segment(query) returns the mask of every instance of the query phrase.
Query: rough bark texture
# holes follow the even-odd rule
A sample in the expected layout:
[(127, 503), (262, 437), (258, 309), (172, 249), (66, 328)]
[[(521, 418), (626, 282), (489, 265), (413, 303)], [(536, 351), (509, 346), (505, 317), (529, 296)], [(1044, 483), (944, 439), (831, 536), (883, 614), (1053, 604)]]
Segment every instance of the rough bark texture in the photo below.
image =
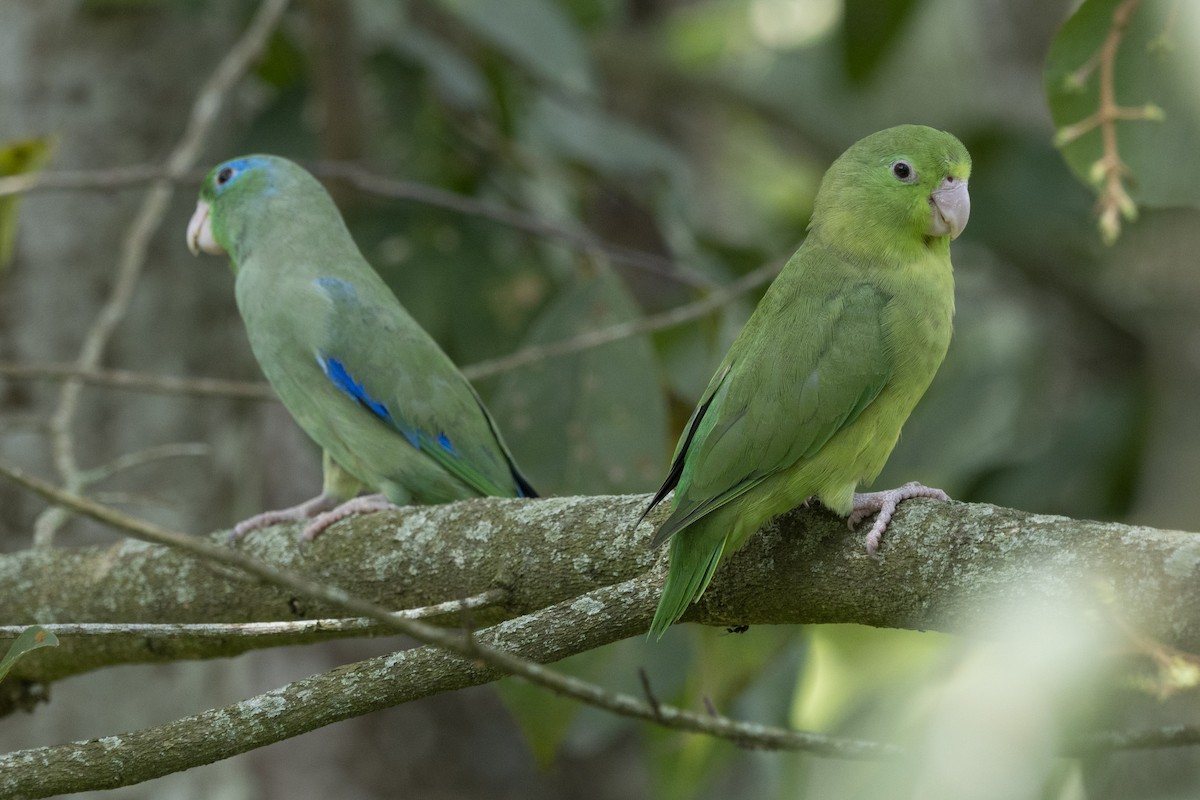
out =
[[(1114, 617), (1172, 646), (1200, 650), (1200, 623), (1192, 612), (1200, 601), (1200, 535), (1031, 514), (991, 506), (910, 501), (901, 507), (879, 558), (866, 557), (858, 536), (847, 533), (841, 520), (819, 509), (799, 509), (772, 522), (726, 564), (688, 618), (710, 624), (848, 622), (989, 636), (981, 623), (1002, 606), (1042, 616), (1073, 608), (1079, 623), (1109, 626)], [(653, 521), (633, 527), (644, 496), (554, 498), (542, 501), (484, 500), (378, 514), (332, 530), (303, 559), (283, 528), (257, 536), (246, 546), (261, 555), (386, 604), (415, 605), (503, 586), (511, 592), (507, 606), (476, 614), (475, 625), (513, 617), (479, 632), (477, 640), (537, 662), (555, 661), (645, 631), (654, 610), (661, 573), (646, 547)], [(136, 732), (16, 752), (0, 758), (0, 795), (28, 797), (127, 785), (230, 757), (347, 718), (502, 677), (498, 670), (436, 649), (424, 647), (364, 661), (297, 681), (241, 702)], [(164, 548), (123, 541), (111, 547), (14, 554), (0, 559), (0, 595), (33, 598), (21, 612), (30, 620), (220, 621), (326, 615), (330, 610), (217, 572)], [(35, 652), (17, 667), (25, 680), (45, 680), (114, 663), (228, 655), (250, 645), (211, 641), (164, 647), (116, 635)]]
[[(880, 626), (987, 636), (979, 626), (999, 605), (1032, 608), (1041, 613), (1081, 606), (1097, 610), (1094, 621), (1118, 617), (1151, 637), (1186, 650), (1200, 650), (1200, 535), (1031, 514), (987, 505), (909, 501), (900, 508), (877, 559), (866, 556), (859, 536), (849, 533), (842, 520), (820, 509), (799, 509), (774, 521), (722, 567), (708, 592), (684, 619), (715, 625), (852, 622)], [(258, 556), (392, 608), (423, 606), (500, 587), (510, 592), (506, 606), (473, 612), (469, 623), (479, 629), (644, 574), (660, 557), (647, 549), (653, 519), (633, 528), (646, 497), (641, 496), (555, 498), (541, 501), (486, 499), (432, 507), (416, 507), (359, 518), (325, 533), (305, 556), (292, 544), (293, 529), (282, 528), (253, 536), (243, 546)], [(0, 558), (0, 596), (22, 599), (7, 622), (225, 622), (336, 617), (336, 611), (214, 568), (164, 548), (128, 541), (108, 547), (20, 553)], [(265, 640), (149, 643), (136, 636), (84, 639), (33, 653), (17, 665), (15, 678), (46, 681), (110, 664), (224, 656), (282, 642)]]
[[(345, 719), (452, 690), (494, 681), (504, 675), (497, 670), (429, 646), (367, 660), (301, 680), (251, 699), (175, 721), (159, 728), (0, 755), (0, 797), (44, 797), (66, 792), (124, 786), (233, 756)], [(645, 630), (653, 611), (654, 596), (645, 583), (631, 582), (605, 589), (591, 596), (588, 603), (564, 603), (536, 616), (506, 622), (480, 634), (478, 640), (539, 662), (553, 661)]]

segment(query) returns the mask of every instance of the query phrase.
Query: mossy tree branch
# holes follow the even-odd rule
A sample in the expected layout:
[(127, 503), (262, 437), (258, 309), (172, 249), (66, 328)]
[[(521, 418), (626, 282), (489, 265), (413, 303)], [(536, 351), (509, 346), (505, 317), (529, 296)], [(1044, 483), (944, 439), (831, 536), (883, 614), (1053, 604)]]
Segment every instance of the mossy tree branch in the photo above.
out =
[[(1192, 534), (1029, 514), (990, 506), (910, 501), (898, 513), (881, 557), (871, 560), (839, 519), (819, 509), (799, 509), (774, 521), (729, 561), (688, 619), (711, 624), (849, 622), (986, 635), (981, 625), (998, 603), (1033, 613), (1084, 606), (1079, 625), (1120, 626), (1174, 647), (1195, 650), (1200, 633), (1195, 616), (1200, 537)], [(542, 501), (482, 500), (437, 507), (410, 508), (357, 520), (325, 535), (306, 558), (292, 545), (288, 529), (256, 536), (248, 545), (260, 557), (392, 607), (426, 604), (425, 600), (503, 590), (505, 604), (471, 611), (473, 628), (508, 618), (475, 634), (473, 646), (527, 665), (557, 660), (645, 631), (656, 601), (662, 563), (644, 548), (654, 521), (634, 527), (644, 496), (554, 498)], [(0, 758), (0, 772), (20, 796), (44, 796), (74, 789), (124, 785), (226, 757), (354, 715), (498, 678), (507, 668), (437, 648), (426, 647), (342, 667), (240, 703), (130, 734), (13, 753)], [(26, 552), (0, 557), (0, 596), (19, 598), (30, 620), (219, 621), (329, 615), (330, 611), (291, 592), (266, 588), (168, 548), (125, 541), (106, 548)], [(45, 680), (114, 663), (219, 656), (263, 645), (265, 638), (146, 641), (141, 635), (83, 636), (59, 649), (35, 651), (17, 665), (24, 680)], [(624, 713), (759, 746), (799, 748), (844, 758), (878, 758), (896, 754), (889, 745), (774, 729), (662, 707), (583, 685), (572, 690)], [(1167, 744), (1191, 743), (1197, 732), (1188, 730)]]
[[(773, 522), (723, 566), (709, 591), (684, 619), (715, 625), (843, 622), (978, 635), (980, 621), (996, 606), (1042, 597), (1046, 609), (1081, 600), (1097, 623), (1118, 612), (1123, 623), (1164, 644), (1190, 651), (1200, 650), (1200, 535), (1031, 514), (985, 505), (912, 501), (901, 506), (877, 559), (869, 558), (841, 520), (820, 509), (799, 509)], [(645, 496), (555, 498), (536, 502), (490, 499), (382, 513), (343, 523), (320, 538), (306, 555), (294, 547), (290, 528), (258, 533), (243, 545), (250, 554), (392, 609), (425, 606), (498, 588), (507, 591), (505, 604), (471, 611), (470, 625), (480, 629), (647, 573), (660, 557), (646, 548), (653, 521), (634, 527)], [(162, 547), (124, 540), (111, 546), (22, 552), (0, 557), (0, 597), (8, 598), (5, 624), (69, 622), (229, 622), (332, 617), (340, 612)], [(12, 678), (43, 682), (112, 664), (228, 656), (259, 647), (362, 633), (317, 631), (271, 637), (147, 640), (141, 633), (68, 639), (59, 648), (37, 651), (17, 664)], [(462, 624), (463, 618), (442, 619), (443, 624)]]

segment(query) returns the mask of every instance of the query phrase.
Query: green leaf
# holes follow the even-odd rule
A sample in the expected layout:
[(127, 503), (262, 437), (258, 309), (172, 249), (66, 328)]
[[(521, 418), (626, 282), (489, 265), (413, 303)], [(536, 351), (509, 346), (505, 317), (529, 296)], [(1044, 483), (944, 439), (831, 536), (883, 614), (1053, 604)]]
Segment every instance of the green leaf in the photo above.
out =
[(874, 74), (893, 44), (904, 31), (906, 22), (912, 15), (920, 0), (846, 0), (842, 27), (843, 53), (846, 72), (854, 83), (864, 83)]
[(544, 0), (504, 0), (503, 4), (483, 0), (438, 0), (439, 5), (456, 16), (477, 34), (542, 81), (579, 93), (591, 93), (594, 88), (594, 79), (584, 43), (570, 18), (554, 3)]
[(305, 54), (298, 44), (284, 30), (276, 30), (268, 40), (263, 54), (255, 68), (255, 74), (266, 83), (277, 89), (288, 89), (296, 86), (304, 80), (308, 67), (308, 63)]
[(680, 177), (686, 170), (686, 162), (678, 151), (664, 140), (598, 108), (587, 104), (568, 102), (559, 98), (543, 95), (532, 108), (524, 124), (522, 142), (538, 152), (550, 153), (585, 164), (602, 173), (621, 175), (644, 173), (660, 173)]
[[(533, 482), (544, 493), (618, 493), (649, 490), (659, 479), (667, 461), (667, 416), (653, 349), (644, 333), (562, 357), (551, 358), (507, 373), (490, 403), (500, 425), (516, 448), (518, 460)], [(552, 300), (532, 326), (527, 345), (552, 343), (640, 317), (639, 311), (620, 280), (606, 270), (582, 278)]]
[[(536, 762), (543, 769), (548, 769), (553, 763), (573, 721), (578, 713), (580, 705), (578, 701), (554, 694), (545, 689), (517, 678), (505, 678), (496, 684), (498, 694), (522, 732)], [(574, 669), (564, 666), (568, 661), (555, 665), (559, 671), (583, 677)], [(593, 653), (583, 653), (580, 657), (589, 656)]]
[[(643, 723), (548, 691), (518, 678), (508, 678), (497, 683), (499, 695), (523, 733), (536, 761), (544, 769), (551, 767), (559, 752), (595, 752), (606, 748), (633, 728), (644, 728)], [(652, 688), (656, 696), (664, 700), (674, 693), (685, 678), (677, 648), (664, 647), (643, 637), (632, 637), (600, 648), (575, 655), (555, 664), (555, 669), (566, 675), (601, 686), (608, 691), (643, 697), (645, 690), (638, 667), (654, 678)]]
[[(42, 168), (52, 155), (56, 145), (56, 137), (45, 136), (13, 141), (0, 145), (0, 178), (36, 172)], [(17, 228), (17, 220), (21, 199), (21, 194), (0, 197), (0, 276), (6, 272), (13, 258)]]
[[(800, 729), (828, 731), (838, 730), (840, 724), (864, 712), (884, 718), (898, 716), (897, 711), (910, 701), (912, 686), (920, 684), (953, 642), (953, 638), (943, 634), (884, 629), (852, 624), (807, 626), (809, 659), (799, 681), (791, 712), (791, 724)], [(888, 663), (887, 670), (879, 670), (879, 663)], [(880, 713), (886, 705), (889, 713)]]
[[(1123, 186), (1135, 203), (1154, 206), (1200, 205), (1200, 160), (1188, 157), (1200, 137), (1200, 98), (1194, 90), (1193, 43), (1184, 39), (1200, 22), (1200, 5), (1150, 0), (1137, 6), (1119, 42), (1113, 66), (1113, 88), (1116, 105), (1147, 117), (1114, 122), (1119, 158), (1129, 168)], [(1098, 190), (1099, 166), (1104, 153), (1101, 128), (1085, 124), (1100, 109), (1101, 49), (1110, 33), (1119, 0), (1086, 0), (1060, 29), (1051, 46), (1044, 73), (1044, 85), (1051, 114), (1058, 132), (1056, 143), (1077, 179)]]
[(0, 661), (0, 681), (4, 678), (19, 658), (31, 651), (42, 647), (53, 646), (58, 646), (59, 642), (55, 635), (38, 625), (32, 625), (27, 628), (15, 639), (5, 655)]
[[(551, 766), (584, 707), (578, 700), (561, 696), (517, 678), (508, 678), (497, 683), (499, 695), (523, 733), (537, 763), (545, 770)], [(555, 665), (556, 669), (564, 674), (592, 683), (609, 684), (609, 678), (627, 662), (616, 657), (624, 643), (574, 655)]]
[[(796, 674), (803, 662), (805, 643), (794, 626), (754, 626), (741, 632), (691, 625), (673, 626), (661, 642), (654, 643), (655, 648), (687, 646), (685, 652), (675, 651), (673, 659), (685, 669), (679, 692), (670, 693), (670, 683), (662, 681), (662, 668), (649, 670), (655, 694), (665, 702), (692, 709), (713, 708), (717, 713), (738, 719), (751, 719), (766, 725), (787, 725), (791, 695), (796, 685)], [(672, 798), (707, 797), (706, 789), (718, 783), (732, 769), (738, 769), (736, 750), (722, 741), (706, 736), (685, 736), (667, 729), (657, 729), (653, 738), (653, 769), (660, 788), (657, 796)]]
[(448, 102), (460, 108), (481, 111), (486, 110), (488, 99), (488, 90), (485, 78), (478, 66), (437, 37), (419, 29), (408, 30), (395, 43), (396, 49), (428, 70), (433, 83), (439, 94)]

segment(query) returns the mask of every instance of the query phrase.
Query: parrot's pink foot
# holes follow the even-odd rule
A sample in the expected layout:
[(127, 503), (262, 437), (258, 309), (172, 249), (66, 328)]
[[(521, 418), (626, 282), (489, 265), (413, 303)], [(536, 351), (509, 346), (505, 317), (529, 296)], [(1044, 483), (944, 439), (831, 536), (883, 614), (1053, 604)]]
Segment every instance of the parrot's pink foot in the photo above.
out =
[(262, 513), (251, 517), (237, 524), (229, 535), (229, 542), (237, 541), (252, 531), (280, 524), (306, 521), (337, 507), (338, 499), (325, 493), (292, 507)]
[(854, 494), (853, 509), (847, 519), (849, 527), (853, 530), (859, 522), (878, 511), (878, 517), (865, 538), (867, 553), (873, 557), (898, 505), (905, 500), (922, 497), (945, 501), (950, 501), (950, 497), (942, 490), (925, 486), (917, 482), (911, 482), (891, 490), (876, 492)]
[(327, 528), (344, 519), (352, 516), (386, 510), (394, 509), (398, 507), (381, 494), (374, 494), (354, 498), (312, 518), (311, 522), (306, 526), (298, 540), (299, 544), (304, 545), (311, 542)]

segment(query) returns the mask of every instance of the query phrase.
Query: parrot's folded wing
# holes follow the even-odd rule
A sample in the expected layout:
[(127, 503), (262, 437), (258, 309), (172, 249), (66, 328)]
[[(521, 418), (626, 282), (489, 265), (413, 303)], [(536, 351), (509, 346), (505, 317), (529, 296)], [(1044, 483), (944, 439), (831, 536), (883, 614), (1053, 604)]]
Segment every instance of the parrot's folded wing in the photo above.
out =
[[(658, 531), (651, 545), (657, 546), (679, 530), (748, 491), (768, 477), (816, 454), (840, 429), (854, 421), (878, 397), (892, 373), (891, 353), (886, 352), (881, 324), (888, 297), (875, 287), (863, 283), (826, 296), (823, 307), (810, 309), (797, 325), (774, 331), (771, 341), (760, 341), (748, 327), (730, 351), (690, 421), (669, 474), (654, 502), (676, 488), (674, 512)], [(781, 359), (793, 362), (784, 368)]]
[(518, 471), (490, 415), (473, 388), (431, 338), (395, 303), (372, 302), (368, 293), (341, 279), (323, 278), (316, 282), (332, 304), (316, 358), (327, 378), (365, 410), (405, 438), (410, 445), (485, 496), (513, 495), (536, 498), (536, 493)]

